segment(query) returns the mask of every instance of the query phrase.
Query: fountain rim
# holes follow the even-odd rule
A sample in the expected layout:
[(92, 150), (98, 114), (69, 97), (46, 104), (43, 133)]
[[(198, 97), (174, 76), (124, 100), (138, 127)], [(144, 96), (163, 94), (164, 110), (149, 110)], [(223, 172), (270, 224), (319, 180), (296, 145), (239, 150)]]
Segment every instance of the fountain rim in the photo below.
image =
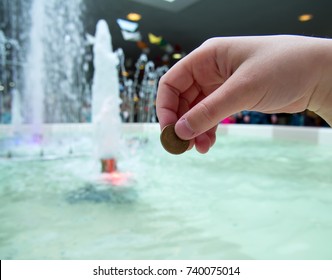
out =
[[(320, 145), (332, 145), (332, 128), (317, 127), (302, 127), (278, 125), (259, 125), (237, 124), (230, 124), (224, 125), (218, 125), (217, 135), (246, 136), (254, 137), (260, 139), (283, 140), (287, 140), (303, 142)], [(93, 130), (93, 125), (90, 123), (64, 123), (59, 124), (46, 124), (42, 125), (42, 129), (46, 135), (50, 134), (51, 135), (59, 133), (68, 133), (72, 134), (73, 132), (82, 133), (91, 133)], [(122, 123), (122, 132), (125, 133), (160, 132), (160, 128), (158, 123)], [(0, 134), (1, 138), (10, 137), (17, 128), (11, 125), (0, 125)], [(29, 131), (30, 125), (21, 125), (19, 128), (21, 132)]]

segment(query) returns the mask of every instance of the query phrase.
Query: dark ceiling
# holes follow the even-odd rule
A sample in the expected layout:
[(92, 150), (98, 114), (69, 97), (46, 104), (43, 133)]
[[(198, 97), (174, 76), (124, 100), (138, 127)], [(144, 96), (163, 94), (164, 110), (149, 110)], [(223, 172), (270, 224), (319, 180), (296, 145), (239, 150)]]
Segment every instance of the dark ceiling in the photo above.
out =
[[(84, 0), (86, 7), (84, 22), (86, 30), (89, 34), (94, 34), (98, 19), (106, 19), (111, 31), (114, 49), (121, 47), (127, 56), (135, 60), (141, 52), (134, 42), (124, 41), (119, 27), (116, 22), (117, 17), (125, 19), (128, 12), (136, 12), (141, 14), (142, 18), (139, 22), (139, 29), (144, 41), (148, 43), (148, 32), (162, 37), (172, 45), (178, 44), (184, 51), (188, 53), (210, 37), (223, 36), (282, 34), (297, 34), (328, 37), (332, 37), (332, 0), (200, 0), (177, 12), (155, 7), (151, 5), (139, 3), (139, 1), (148, 2), (162, 2), (162, 5), (174, 5), (176, 1), (187, 1), (185, 0), (175, 0), (174, 4), (159, 0)], [(148, 44), (151, 50), (150, 59), (164, 54), (161, 48), (157, 46)], [(302, 23), (298, 21), (298, 16), (304, 13), (311, 13), (314, 17), (311, 21)]]

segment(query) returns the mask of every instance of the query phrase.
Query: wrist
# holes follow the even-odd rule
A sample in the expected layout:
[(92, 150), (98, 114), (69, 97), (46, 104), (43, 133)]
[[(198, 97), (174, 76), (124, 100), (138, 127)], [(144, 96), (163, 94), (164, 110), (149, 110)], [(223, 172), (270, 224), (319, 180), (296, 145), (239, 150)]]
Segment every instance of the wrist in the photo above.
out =
[(310, 100), (308, 104), (308, 110), (312, 111), (321, 117), (332, 127), (332, 39), (322, 39), (314, 38), (314, 40), (320, 40), (315, 44), (317, 44), (313, 51), (318, 55), (314, 57), (316, 65), (317, 63), (318, 69), (314, 66), (312, 71), (318, 71), (319, 75), (319, 79), (315, 88), (312, 93)]

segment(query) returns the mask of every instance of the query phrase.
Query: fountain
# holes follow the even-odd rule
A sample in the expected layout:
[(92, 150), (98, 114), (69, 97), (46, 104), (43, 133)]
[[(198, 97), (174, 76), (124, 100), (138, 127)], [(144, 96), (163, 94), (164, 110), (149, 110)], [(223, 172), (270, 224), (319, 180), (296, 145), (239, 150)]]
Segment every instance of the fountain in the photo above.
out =
[(23, 120), (21, 110), (22, 106), (21, 105), (21, 98), (19, 93), (18, 90), (14, 89), (12, 93), (12, 100), (11, 117), (11, 121), (12, 129), (14, 134), (19, 132), (20, 130), (21, 132), (21, 127), (23, 123)]
[(95, 141), (97, 148), (97, 155), (99, 159), (117, 158), (119, 155), (119, 151), (122, 150), (121, 146), (121, 132), (120, 105), (121, 101), (119, 95), (119, 83), (117, 67), (119, 63), (118, 56), (113, 52), (110, 33), (106, 21), (100, 20), (97, 24), (96, 29), (95, 40), (93, 49), (94, 53), (94, 68), (95, 68), (92, 87), (92, 120), (95, 132)]
[[(7, 94), (11, 99), (12, 128), (16, 145), (11, 144), (6, 140), (7, 149), (14, 156), (22, 152), (11, 152), (18, 149), (16, 143), (20, 143), (19, 148), (24, 148), (24, 144), (35, 146), (30, 150), (29, 155), (47, 155), (46, 149), (51, 143), (58, 142), (63, 147), (62, 141), (58, 139), (54, 132), (59, 123), (77, 123), (91, 113), (94, 135), (94, 143), (96, 143), (96, 157), (101, 160), (119, 158), (124, 150), (122, 145), (120, 129), (121, 123), (120, 113), (123, 120), (145, 122), (156, 122), (155, 108), (154, 103), (158, 81), (163, 73), (168, 70), (166, 66), (155, 69), (153, 62), (149, 61), (146, 55), (142, 54), (137, 61), (134, 79), (126, 79), (125, 58), (123, 51), (119, 49), (113, 52), (110, 33), (106, 22), (102, 20), (97, 24), (95, 37), (90, 36), (93, 42), (94, 73), (91, 90), (87, 82), (85, 73), (89, 70), (86, 52), (90, 47), (83, 34), (80, 18), (82, 1), (78, 0), (63, 3), (58, 0), (32, 0), (31, 4), (29, 25), (30, 31), (21, 32), (27, 35), (20, 54), (26, 58), (22, 72), (24, 83)], [(70, 143), (68, 149), (68, 153), (73, 153), (75, 144)], [(139, 75), (143, 68), (144, 74), (143, 80), (139, 83)], [(119, 93), (119, 83), (123, 84), (120, 100)], [(0, 41), (7, 40), (1, 31)], [(128, 109), (120, 112), (120, 105)], [(9, 6), (13, 6), (13, 2), (6, 2)], [(107, 166), (105, 161), (102, 166)], [(108, 166), (116, 166), (115, 163)]]
[(44, 69), (45, 47), (43, 41), (45, 22), (45, 0), (34, 0), (31, 9), (31, 17), (32, 21), (31, 25), (29, 53), (27, 59), (27, 65), (25, 69), (25, 104), (24, 104), (26, 115), (26, 119), (29, 124), (31, 129), (30, 134), (36, 138), (41, 138), (43, 133), (42, 130), (42, 125), (44, 122), (44, 81), (45, 67)]
[(113, 52), (111, 37), (108, 26), (105, 20), (99, 20), (96, 27), (96, 31), (93, 48), (94, 56), (94, 72), (92, 88), (92, 122), (95, 134), (94, 141), (97, 151), (97, 156), (101, 163), (101, 169), (105, 180), (113, 185), (122, 185), (127, 184), (131, 176), (130, 174), (118, 172), (117, 167), (117, 161), (125, 147), (121, 138), (121, 126), (120, 109), (121, 99), (120, 99), (118, 70), (119, 62), (118, 52)]
[[(4, 0), (3, 5), (6, 24), (8, 28), (4, 31), (0, 30), (0, 70), (1, 74), (0, 89), (4, 90), (2, 96), (0, 94), (0, 114), (11, 116), (11, 129), (13, 138), (5, 141), (7, 147), (4, 154), (18, 155), (22, 156), (21, 150), (30, 150), (26, 154), (30, 156), (37, 155), (44, 155), (45, 147), (53, 145), (53, 153), (57, 142), (62, 146), (61, 140), (55, 138), (53, 134), (54, 126), (46, 125), (53, 123), (75, 123), (80, 122), (83, 109), (82, 103), (87, 103), (91, 95), (85, 74), (88, 70), (84, 58), (86, 47), (81, 19), (82, 0), (75, 0), (66, 2), (57, 0), (50, 0), (12, 1)], [(72, 147), (68, 147), (68, 151), (72, 153)]]

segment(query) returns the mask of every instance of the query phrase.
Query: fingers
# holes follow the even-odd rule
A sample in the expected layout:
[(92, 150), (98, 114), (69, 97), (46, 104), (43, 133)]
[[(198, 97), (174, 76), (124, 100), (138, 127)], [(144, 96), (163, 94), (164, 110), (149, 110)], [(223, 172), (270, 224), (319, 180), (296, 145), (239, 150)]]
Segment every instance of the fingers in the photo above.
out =
[[(175, 126), (176, 135), (183, 139), (192, 139), (198, 136), (214, 127), (223, 119), (233, 114), (246, 109), (252, 105), (253, 106), (259, 96), (259, 90), (257, 89), (255, 81), (247, 75), (243, 75), (244, 70), (238, 69), (238, 71), (232, 75), (229, 79), (212, 93), (197, 104), (183, 115), (178, 121)], [(201, 138), (199, 142), (203, 141)]]
[(214, 144), (216, 140), (216, 134), (217, 126), (215, 126), (215, 127), (193, 139), (190, 140), (190, 142), (188, 150), (190, 150), (195, 146), (197, 151), (203, 154), (208, 152), (209, 150)]
[(179, 105), (179, 95), (178, 90), (160, 82), (158, 91), (160, 91), (164, 93), (162, 94), (157, 94), (156, 106), (157, 108), (157, 117), (158, 117), (161, 129), (163, 129), (166, 125), (174, 123), (178, 120), (177, 111), (177, 109)]
[(157, 100), (156, 98), (157, 113), (160, 124), (161, 129), (167, 125), (176, 122), (185, 112), (189, 110), (189, 106), (199, 93), (198, 89), (195, 87), (193, 77), (189, 66), (190, 62), (186, 56), (181, 62), (177, 64), (172, 67), (172, 71), (167, 72), (160, 80), (158, 89)]
[(256, 89), (252, 73), (244, 69), (250, 69), (250, 67), (244, 67), (240, 62), (236, 63), (236, 68), (231, 67), (226, 58), (222, 55), (221, 59), (226, 62), (221, 65), (217, 63), (217, 57), (209, 44), (194, 51), (179, 62), (160, 79), (156, 104), (158, 117), (161, 129), (170, 123), (175, 123), (175, 131), (178, 136), (183, 139), (190, 140), (190, 150), (194, 145), (200, 153), (206, 153), (214, 143), (216, 137), (215, 133), (218, 123), (223, 119), (235, 113), (243, 110), (255, 102), (255, 98), (252, 99), (252, 94)]
[(209, 150), (214, 144), (216, 140), (216, 134), (217, 126), (214, 127), (208, 131), (200, 135), (195, 138), (195, 146), (197, 151), (204, 154), (205, 152), (206, 154)]

